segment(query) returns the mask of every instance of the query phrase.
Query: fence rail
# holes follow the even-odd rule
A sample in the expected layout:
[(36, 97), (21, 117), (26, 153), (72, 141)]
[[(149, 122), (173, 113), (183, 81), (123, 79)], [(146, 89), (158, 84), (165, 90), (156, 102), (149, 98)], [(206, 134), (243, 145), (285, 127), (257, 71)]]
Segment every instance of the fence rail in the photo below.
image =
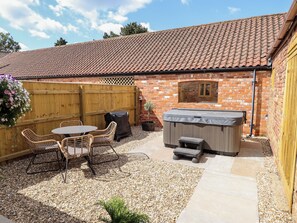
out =
[(31, 152), (26, 145), (20, 133), (24, 128), (30, 128), (39, 134), (50, 134), (51, 130), (58, 127), (61, 121), (71, 119), (81, 119), (85, 125), (94, 125), (103, 128), (105, 127), (104, 114), (111, 111), (124, 110), (128, 111), (130, 124), (137, 124), (139, 116), (138, 101), (138, 89), (134, 86), (100, 85), (95, 84), (65, 83), (41, 82), (23, 82), (24, 87), (28, 90), (30, 94), (32, 111), (28, 113), (18, 121), (17, 125), (11, 128), (0, 126), (0, 162), (22, 156)]

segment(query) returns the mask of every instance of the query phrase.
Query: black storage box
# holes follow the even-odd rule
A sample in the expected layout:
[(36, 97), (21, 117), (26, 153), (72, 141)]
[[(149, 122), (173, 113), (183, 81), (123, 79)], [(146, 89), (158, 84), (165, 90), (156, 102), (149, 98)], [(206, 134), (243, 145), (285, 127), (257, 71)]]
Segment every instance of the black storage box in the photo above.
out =
[(117, 123), (117, 127), (114, 140), (115, 139), (116, 141), (120, 141), (120, 139), (127, 137), (132, 135), (131, 128), (129, 121), (129, 115), (127, 111), (114, 111), (116, 112), (112, 112), (106, 113), (104, 117), (105, 117), (106, 127), (110, 124), (110, 122), (114, 121)]

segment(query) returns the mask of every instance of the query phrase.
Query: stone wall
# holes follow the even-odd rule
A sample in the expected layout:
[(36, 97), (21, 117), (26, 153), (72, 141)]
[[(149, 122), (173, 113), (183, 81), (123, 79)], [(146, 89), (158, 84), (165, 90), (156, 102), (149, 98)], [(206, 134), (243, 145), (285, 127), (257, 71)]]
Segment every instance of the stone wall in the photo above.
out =
[[(141, 101), (142, 105), (147, 101), (151, 101), (156, 105), (153, 116), (155, 121), (162, 127), (162, 114), (172, 108), (189, 108), (206, 109), (229, 110), (243, 110), (247, 112), (247, 122), (244, 126), (244, 133), (249, 134), (252, 103), (252, 80), (253, 72), (249, 71), (244, 72), (229, 72), (207, 73), (185, 74), (171, 74), (149, 75), (143, 75), (135, 76), (135, 84), (139, 87), (143, 100)], [(200, 103), (186, 103), (178, 102), (178, 83), (186, 81), (218, 81), (218, 99), (217, 103), (210, 102)], [(268, 105), (270, 82), (270, 71), (257, 71), (257, 80), (255, 102), (255, 113), (254, 120), (255, 128), (254, 135), (266, 135), (266, 119), (268, 112)], [(141, 120), (146, 120), (146, 113), (143, 108), (141, 111)]]

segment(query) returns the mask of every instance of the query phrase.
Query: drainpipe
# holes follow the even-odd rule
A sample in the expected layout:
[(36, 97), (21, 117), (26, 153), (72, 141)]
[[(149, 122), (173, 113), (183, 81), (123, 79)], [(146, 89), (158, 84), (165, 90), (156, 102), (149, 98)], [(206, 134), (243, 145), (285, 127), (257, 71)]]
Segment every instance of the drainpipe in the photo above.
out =
[(256, 69), (254, 69), (253, 74), (252, 89), (252, 110), (250, 125), (250, 132), (249, 136), (251, 137), (253, 136), (254, 120), (254, 110), (255, 104), (254, 106), (255, 100), (255, 94), (256, 78)]

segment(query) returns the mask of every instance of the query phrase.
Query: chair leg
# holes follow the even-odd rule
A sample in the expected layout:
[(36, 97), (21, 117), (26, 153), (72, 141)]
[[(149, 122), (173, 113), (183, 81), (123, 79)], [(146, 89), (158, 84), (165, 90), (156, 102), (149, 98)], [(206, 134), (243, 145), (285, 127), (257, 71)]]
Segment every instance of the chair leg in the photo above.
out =
[[(93, 160), (93, 158), (94, 156), (92, 151), (91, 155), (92, 153), (91, 157), (91, 160), (93, 165), (96, 165), (104, 163), (111, 162), (119, 160), (119, 156), (117, 152), (115, 150), (112, 145), (106, 145), (104, 146), (108, 146), (112, 149), (116, 156), (117, 157), (113, 159), (100, 162), (96, 162), (96, 164)], [(93, 147), (92, 150), (94, 149)]]
[(115, 161), (119, 159), (119, 156), (111, 144), (110, 146), (111, 148), (116, 155), (118, 157), (114, 160), (112, 161)]
[(85, 158), (87, 161), (88, 165), (91, 170), (93, 174), (93, 175), (97, 175), (96, 174), (92, 166), (92, 163), (89, 156), (85, 156)]
[(60, 161), (64, 162), (62, 160), (62, 154), (61, 157), (61, 161), (59, 158), (59, 151), (56, 151), (57, 161), (58, 159), (59, 169), (61, 170), (63, 166), (64, 165), (61, 165)]
[(65, 168), (64, 172), (65, 172), (63, 176), (63, 173), (61, 172), (64, 183), (66, 183), (67, 177), (67, 173), (69, 160), (66, 158), (65, 163)]
[(26, 169), (26, 173), (28, 174), (32, 174), (34, 173), (30, 173), (29, 170), (33, 162), (34, 165), (34, 161), (36, 157), (36, 154), (34, 154), (28, 165)]
[[(60, 167), (59, 158), (57, 153), (57, 160), (42, 162), (38, 162), (36, 163), (34, 162), (38, 154), (33, 154), (33, 156), (29, 163), (29, 164), (26, 169), (26, 173), (29, 174), (35, 174), (49, 172), (56, 171), (60, 171), (61, 168)], [(37, 171), (29, 172), (30, 167), (33, 165), (38, 165), (48, 163), (52, 163), (54, 162), (58, 162), (59, 166), (59, 167), (55, 169), (51, 169), (47, 170)]]

